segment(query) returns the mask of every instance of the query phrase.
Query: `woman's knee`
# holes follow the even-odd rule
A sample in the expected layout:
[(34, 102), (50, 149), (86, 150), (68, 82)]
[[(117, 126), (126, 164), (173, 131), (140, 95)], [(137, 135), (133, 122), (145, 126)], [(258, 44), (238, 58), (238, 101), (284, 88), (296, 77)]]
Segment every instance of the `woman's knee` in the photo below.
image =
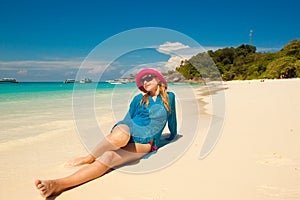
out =
[(105, 165), (109, 167), (114, 167), (115, 165), (115, 163), (117, 163), (119, 158), (118, 154), (116, 152), (112, 151), (107, 151), (97, 160), (99, 161)]
[(127, 128), (116, 126), (118, 127), (115, 127), (111, 134), (108, 135), (107, 138), (108, 141), (115, 146), (119, 147), (123, 147), (127, 145), (130, 139), (130, 134), (128, 126)]

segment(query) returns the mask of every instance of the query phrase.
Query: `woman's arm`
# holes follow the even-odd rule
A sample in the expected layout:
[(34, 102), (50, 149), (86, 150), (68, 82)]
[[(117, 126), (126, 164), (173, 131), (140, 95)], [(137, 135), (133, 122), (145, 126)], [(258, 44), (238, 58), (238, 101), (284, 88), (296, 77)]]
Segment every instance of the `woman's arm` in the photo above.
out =
[(175, 94), (171, 92), (168, 92), (169, 100), (169, 105), (171, 109), (171, 112), (169, 113), (168, 120), (168, 127), (171, 134), (168, 140), (170, 140), (174, 139), (177, 134), (177, 122), (176, 113), (176, 109)]
[(132, 119), (135, 113), (136, 109), (139, 105), (141, 99), (143, 95), (141, 94), (137, 95), (133, 98), (133, 99), (130, 104), (129, 109), (124, 119), (124, 120), (128, 119), (128, 120)]

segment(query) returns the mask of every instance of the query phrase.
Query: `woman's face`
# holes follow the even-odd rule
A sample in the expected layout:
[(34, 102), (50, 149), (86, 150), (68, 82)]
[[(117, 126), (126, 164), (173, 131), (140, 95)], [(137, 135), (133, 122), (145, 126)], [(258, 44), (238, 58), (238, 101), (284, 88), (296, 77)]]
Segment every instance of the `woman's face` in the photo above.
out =
[(151, 92), (156, 92), (158, 87), (159, 80), (153, 75), (149, 74), (144, 76), (141, 78), (141, 81), (146, 91)]

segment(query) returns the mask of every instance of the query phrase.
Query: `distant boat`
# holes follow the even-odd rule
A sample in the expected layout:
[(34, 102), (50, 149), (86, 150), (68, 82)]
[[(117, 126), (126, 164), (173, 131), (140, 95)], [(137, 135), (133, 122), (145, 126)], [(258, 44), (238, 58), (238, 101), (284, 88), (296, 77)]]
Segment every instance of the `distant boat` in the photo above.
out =
[(122, 84), (124, 83), (118, 80), (108, 80), (105, 82), (112, 84)]
[(3, 83), (18, 83), (18, 81), (14, 78), (3, 78), (1, 79), (0, 80), (0, 84)]
[(66, 83), (75, 83), (75, 79), (67, 79), (63, 82)]
[(114, 85), (119, 84), (124, 84), (121, 82), (110, 82), (110, 84), (116, 84)]
[(107, 83), (114, 84), (124, 84), (132, 82), (136, 81), (135, 80), (131, 78), (121, 78), (117, 79), (111, 80), (106, 80)]
[(80, 79), (80, 83), (84, 83), (82, 84), (87, 83), (92, 83), (92, 79), (88, 78), (86, 78), (81, 80)]

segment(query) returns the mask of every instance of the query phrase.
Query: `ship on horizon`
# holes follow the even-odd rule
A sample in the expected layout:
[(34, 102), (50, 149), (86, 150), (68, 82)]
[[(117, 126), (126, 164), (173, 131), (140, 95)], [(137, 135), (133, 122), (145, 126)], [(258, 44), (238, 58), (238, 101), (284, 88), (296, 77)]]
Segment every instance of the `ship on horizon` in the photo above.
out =
[(14, 78), (3, 78), (1, 79), (0, 80), (0, 84), (3, 83), (18, 83), (18, 81)]

